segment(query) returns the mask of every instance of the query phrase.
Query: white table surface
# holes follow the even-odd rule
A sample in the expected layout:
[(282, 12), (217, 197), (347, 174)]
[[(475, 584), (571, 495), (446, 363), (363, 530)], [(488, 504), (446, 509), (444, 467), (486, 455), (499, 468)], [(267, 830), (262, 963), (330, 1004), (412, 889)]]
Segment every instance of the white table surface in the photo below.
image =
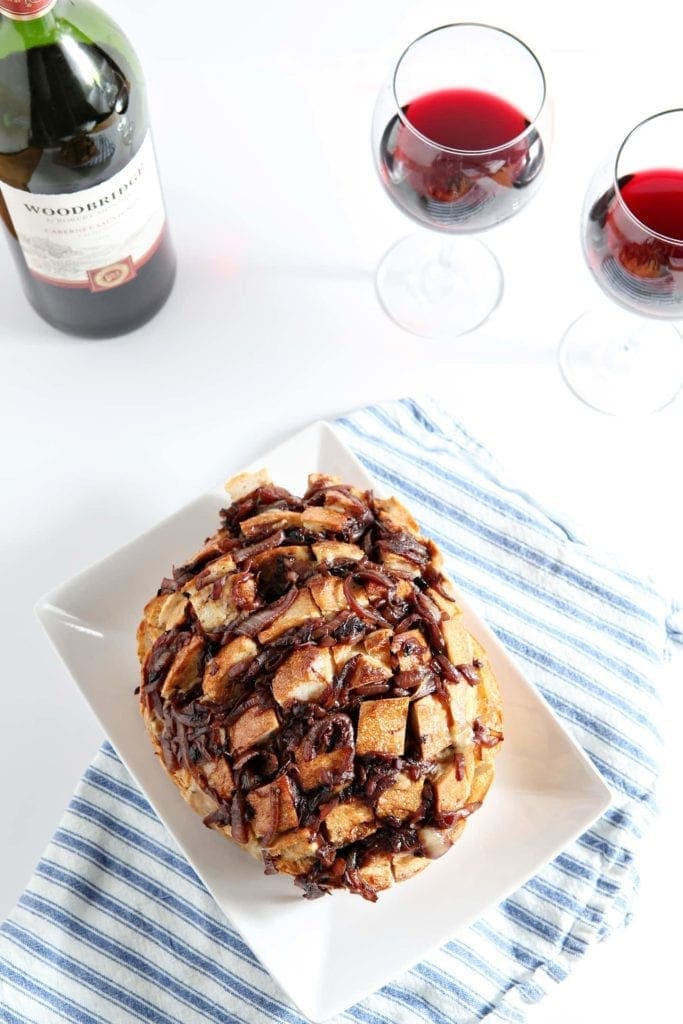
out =
[[(0, 245), (0, 575), (3, 582), (0, 778), (4, 799), (0, 841), (0, 920), (11, 910), (102, 735), (40, 631), (31, 609), (39, 594), (107, 553), (313, 418), (330, 417), (368, 401), (431, 390), (509, 465), (520, 483), (581, 525), (585, 536), (622, 554), (631, 567), (654, 573), (664, 588), (683, 597), (683, 500), (679, 483), (683, 398), (656, 416), (634, 421), (614, 420), (586, 409), (567, 392), (556, 370), (556, 346), (566, 323), (600, 299), (579, 257), (578, 218), (586, 182), (606, 146), (648, 113), (683, 103), (679, 56), (681, 20), (676, 0), (661, 0), (641, 17), (621, 5), (574, 0), (571, 5), (350, 0), (336, 6), (305, 0), (251, 4), (204, 0), (201, 18), (185, 0), (108, 0), (107, 7), (124, 24), (144, 60), (149, 82), (157, 145), (180, 264), (178, 286), (165, 312), (139, 333), (103, 344), (70, 340), (45, 327), (24, 304), (6, 248)], [(487, 237), (506, 271), (503, 305), (479, 332), (449, 343), (418, 340), (388, 322), (375, 300), (372, 271), (381, 254), (411, 226), (389, 203), (375, 178), (369, 151), (369, 122), (376, 92), (401, 48), (420, 32), (441, 22), (477, 18), (515, 30), (538, 50), (548, 74), (557, 118), (552, 164), (542, 191), (526, 211)], [(528, 1019), (536, 1024), (677, 1019), (680, 941), (671, 941), (683, 913), (676, 837), (681, 770), (677, 755), (683, 656), (677, 652), (661, 685), (668, 709), (669, 761), (661, 789), (663, 813), (643, 847), (641, 896), (633, 926), (590, 955)]]

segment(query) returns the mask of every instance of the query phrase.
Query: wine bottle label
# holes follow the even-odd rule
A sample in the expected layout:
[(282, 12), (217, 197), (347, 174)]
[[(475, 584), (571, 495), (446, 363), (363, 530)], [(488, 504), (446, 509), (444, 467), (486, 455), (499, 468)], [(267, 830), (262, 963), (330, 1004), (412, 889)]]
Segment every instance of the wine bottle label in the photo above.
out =
[(0, 0), (0, 13), (4, 14), (10, 18), (17, 20), (30, 20), (42, 16), (55, 6), (57, 0)]
[(29, 192), (4, 184), (0, 186), (28, 267), (34, 276), (50, 284), (99, 292), (119, 287), (134, 278), (140, 269), (154, 254), (160, 245), (165, 224), (165, 211), (151, 136), (149, 132), (139, 151), (126, 168), (102, 184), (80, 192), (46, 195)]

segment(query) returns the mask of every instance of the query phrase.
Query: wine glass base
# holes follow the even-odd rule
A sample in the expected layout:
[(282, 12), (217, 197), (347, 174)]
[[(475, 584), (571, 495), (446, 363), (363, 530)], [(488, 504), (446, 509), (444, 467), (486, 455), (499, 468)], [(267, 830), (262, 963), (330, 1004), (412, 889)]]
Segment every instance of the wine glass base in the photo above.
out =
[(566, 383), (578, 398), (597, 411), (616, 416), (636, 416), (655, 412), (671, 404), (683, 387), (683, 339), (672, 323), (647, 319), (615, 311), (602, 313), (587, 313), (578, 318), (565, 333), (559, 351), (559, 366)]
[(400, 240), (386, 253), (377, 270), (376, 287), (379, 300), (388, 315), (403, 328), (419, 336), (435, 338), (454, 338), (471, 331), (482, 324), (499, 304), (503, 291), (503, 278), (499, 263), (486, 245), (468, 236), (448, 237), (419, 233)]

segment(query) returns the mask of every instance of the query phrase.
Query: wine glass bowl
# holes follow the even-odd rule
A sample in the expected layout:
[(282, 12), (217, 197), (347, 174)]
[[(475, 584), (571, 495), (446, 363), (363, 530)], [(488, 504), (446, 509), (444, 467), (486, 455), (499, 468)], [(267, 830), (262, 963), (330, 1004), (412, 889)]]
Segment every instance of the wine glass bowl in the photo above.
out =
[[(390, 83), (378, 100), (375, 111), (374, 137), (381, 139), (374, 149), (381, 180), (393, 201), (418, 223), (442, 231), (465, 232), (486, 230), (513, 215), (530, 200), (538, 187), (545, 160), (545, 149), (536, 124), (545, 101), (546, 87), (542, 67), (525, 44), (501, 29), (475, 24), (455, 24), (435, 29), (413, 42), (400, 57)], [(494, 45), (496, 61), (484, 59)]]
[(683, 110), (671, 110), (649, 118), (631, 131), (619, 148), (616, 159), (611, 159), (599, 169), (589, 186), (583, 216), (583, 238), (586, 261), (597, 283), (610, 298), (626, 308), (642, 315), (674, 319), (683, 318)]
[(559, 352), (560, 369), (569, 387), (587, 404), (600, 411), (618, 415), (650, 413), (668, 405), (683, 387), (683, 340), (671, 321), (683, 319), (683, 108), (657, 113), (636, 125), (595, 172), (586, 193), (581, 223), (583, 250), (587, 265), (600, 290), (624, 312), (612, 309), (580, 316), (565, 334)]
[(537, 58), (523, 42), (500, 28), (474, 23), (444, 25), (420, 36), (405, 49), (378, 98), (373, 119), (373, 153), (380, 180), (394, 204), (422, 227), (461, 239), (424, 236), (405, 239), (391, 249), (378, 269), (377, 284), (380, 301), (396, 321), (419, 335), (459, 335), (481, 323), (495, 307), (502, 292), (502, 276), (495, 258), (483, 244), (463, 236), (488, 230), (517, 213), (534, 197), (543, 177), (550, 131), (545, 75)]

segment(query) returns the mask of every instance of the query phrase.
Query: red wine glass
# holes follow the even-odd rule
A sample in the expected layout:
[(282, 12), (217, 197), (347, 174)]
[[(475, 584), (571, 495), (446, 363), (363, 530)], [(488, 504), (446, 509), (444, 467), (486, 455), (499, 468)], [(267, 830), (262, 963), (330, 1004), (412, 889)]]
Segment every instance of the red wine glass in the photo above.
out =
[(400, 241), (389, 250), (379, 266), (376, 281), (379, 298), (387, 313), (400, 325), (420, 336), (455, 337), (481, 325), (496, 307), (502, 295), (502, 272), (492, 252), (471, 234), (488, 230), (520, 211), (535, 194), (543, 176), (549, 142), (550, 122), (544, 73), (537, 58), (523, 42), (500, 28), (474, 23), (444, 25), (419, 37), (404, 51), (377, 101), (373, 122), (373, 151), (382, 183), (393, 202), (419, 224), (437, 233), (420, 232)]
[(603, 292), (621, 308), (587, 313), (577, 319), (566, 332), (560, 350), (560, 368), (567, 383), (579, 398), (597, 410), (616, 415), (653, 412), (671, 403), (683, 386), (683, 339), (671, 321), (683, 318), (683, 108), (655, 114), (638, 124), (598, 170), (588, 187), (582, 218), (583, 248), (588, 267)]

